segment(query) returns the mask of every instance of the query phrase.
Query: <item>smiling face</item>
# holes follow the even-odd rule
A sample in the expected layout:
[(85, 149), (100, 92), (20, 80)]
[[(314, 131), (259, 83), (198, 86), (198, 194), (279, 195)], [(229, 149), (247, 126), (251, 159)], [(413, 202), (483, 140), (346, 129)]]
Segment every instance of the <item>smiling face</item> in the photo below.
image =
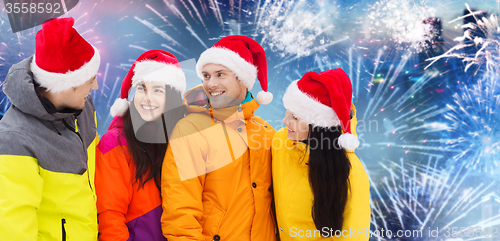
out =
[(215, 64), (207, 64), (202, 68), (203, 80), (203, 87), (210, 101), (211, 106), (216, 109), (239, 105), (245, 98), (247, 93), (247, 89), (245, 85), (240, 81), (236, 77), (234, 73), (223, 65)]
[(135, 107), (139, 113), (142, 119), (146, 121), (152, 121), (157, 119), (164, 112), (166, 96), (166, 90), (164, 85), (158, 82), (148, 82), (150, 81), (138, 83), (135, 87), (136, 89), (133, 102)]
[(309, 125), (304, 121), (293, 115), (291, 111), (287, 110), (285, 116), (285, 117), (282, 121), (287, 127), (287, 135), (289, 139), (296, 141), (305, 140), (308, 138), (309, 130)]

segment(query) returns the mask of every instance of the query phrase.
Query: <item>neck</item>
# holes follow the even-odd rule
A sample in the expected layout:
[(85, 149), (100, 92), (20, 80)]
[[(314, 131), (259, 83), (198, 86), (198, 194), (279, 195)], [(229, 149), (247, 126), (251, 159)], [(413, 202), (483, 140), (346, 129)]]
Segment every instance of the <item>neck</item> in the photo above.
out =
[(242, 98), (239, 99), (241, 105), (242, 104), (249, 101), (247, 101), (248, 94), (249, 96), (249, 91), (247, 90), (246, 89), (245, 93)]
[(59, 95), (53, 93), (44, 88), (40, 87), (35, 87), (36, 91), (42, 96), (46, 98), (54, 105), (58, 112), (59, 111), (60, 111), (64, 109), (64, 108), (60, 103), (59, 99)]

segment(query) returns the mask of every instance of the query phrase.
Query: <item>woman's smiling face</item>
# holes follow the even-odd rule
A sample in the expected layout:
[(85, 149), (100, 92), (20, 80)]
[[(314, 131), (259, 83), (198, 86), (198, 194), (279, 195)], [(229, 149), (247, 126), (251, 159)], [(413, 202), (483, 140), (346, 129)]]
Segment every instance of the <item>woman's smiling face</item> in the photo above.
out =
[(166, 96), (166, 90), (164, 85), (158, 82), (140, 82), (135, 86), (136, 90), (134, 97), (134, 104), (142, 119), (146, 121), (152, 121), (157, 119), (164, 112)]
[(282, 121), (287, 127), (287, 135), (289, 139), (296, 141), (305, 140), (308, 138), (309, 130), (309, 125), (304, 121), (295, 116), (291, 111), (287, 110), (284, 118)]

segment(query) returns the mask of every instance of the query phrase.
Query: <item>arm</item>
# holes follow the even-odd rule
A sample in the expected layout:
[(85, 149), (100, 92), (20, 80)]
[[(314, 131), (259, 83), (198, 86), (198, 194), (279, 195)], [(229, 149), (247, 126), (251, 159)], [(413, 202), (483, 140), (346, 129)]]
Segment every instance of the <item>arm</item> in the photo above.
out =
[[(11, 137), (9, 141), (4, 138), (0, 138), (0, 221), (0, 240), (37, 240), (38, 236), (37, 208), (38, 210), (42, 198), (43, 180), (39, 174), (39, 168), (37, 159), (29, 155), (27, 150), (23, 150), (23, 146), (13, 141), (15, 134), (9, 133), (2, 133), (1, 135)], [(13, 154), (13, 150), (19, 150), (18, 153)]]
[(108, 135), (108, 133), (103, 136), (101, 143), (97, 148), (96, 153), (96, 175), (95, 182), (97, 197), (97, 206), (99, 230), (100, 235), (98, 240), (128, 240), (129, 234), (125, 216), (128, 211), (128, 207), (131, 201), (132, 193), (131, 175), (127, 160), (130, 157), (127, 154), (128, 148), (117, 145), (109, 150), (110, 147), (105, 145), (117, 139), (118, 136)]
[[(161, 219), (162, 229), (164, 236), (170, 241), (184, 241), (191, 240), (204, 241), (203, 232), (203, 228), (200, 223), (203, 215), (203, 208), (202, 197), (205, 178), (204, 172), (205, 168), (203, 145), (203, 138), (199, 132), (193, 132), (189, 135), (183, 134), (181, 130), (187, 130), (184, 128), (194, 128), (188, 123), (179, 123), (174, 129), (163, 163), (162, 172), (161, 188), (163, 212)], [(186, 180), (182, 177), (193, 177)]]

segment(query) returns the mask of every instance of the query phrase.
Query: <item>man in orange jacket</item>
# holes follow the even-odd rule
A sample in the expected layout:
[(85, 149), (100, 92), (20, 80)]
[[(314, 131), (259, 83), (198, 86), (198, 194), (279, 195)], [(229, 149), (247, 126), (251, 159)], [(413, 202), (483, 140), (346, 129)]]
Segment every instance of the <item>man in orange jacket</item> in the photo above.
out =
[(272, 94), (267, 92), (267, 70), (265, 53), (261, 46), (253, 40), (244, 36), (229, 36), (220, 40), (211, 48), (202, 53), (196, 67), (197, 73), (204, 83), (188, 91), (184, 96), (184, 103), (190, 112), (185, 118), (179, 121), (172, 134), (170, 144), (163, 163), (161, 192), (163, 201), (162, 230), (165, 237), (170, 241), (202, 240), (275, 241), (275, 226), (271, 211), (271, 140), (275, 132), (272, 126), (253, 113), (260, 106), (250, 92), (257, 76), (263, 90), (257, 95), (259, 103), (266, 104), (272, 100)]

